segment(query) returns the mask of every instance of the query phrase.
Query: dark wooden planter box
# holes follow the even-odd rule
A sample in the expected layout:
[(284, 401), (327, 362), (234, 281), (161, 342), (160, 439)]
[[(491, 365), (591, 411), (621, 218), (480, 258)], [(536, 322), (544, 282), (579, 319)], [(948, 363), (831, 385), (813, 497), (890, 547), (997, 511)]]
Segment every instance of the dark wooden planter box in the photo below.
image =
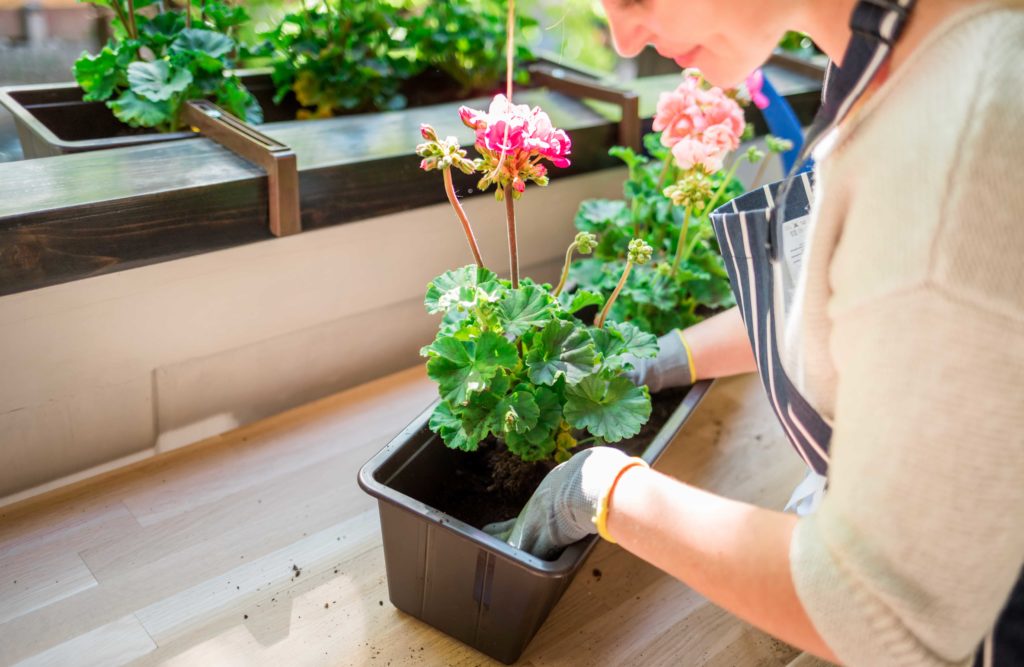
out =
[[(448, 449), (427, 427), (432, 405), (362, 468), (357, 479), (364, 490), (378, 499), (390, 601), (394, 606), (497, 660), (510, 664), (518, 659), (600, 539), (594, 535), (565, 549), (557, 560), (546, 561), (514, 548), (473, 527), (419, 501), (431, 487), (446, 483), (461, 453)], [(660, 457), (709, 390), (712, 381), (704, 381), (692, 386), (644, 451), (643, 458), (652, 464)]]

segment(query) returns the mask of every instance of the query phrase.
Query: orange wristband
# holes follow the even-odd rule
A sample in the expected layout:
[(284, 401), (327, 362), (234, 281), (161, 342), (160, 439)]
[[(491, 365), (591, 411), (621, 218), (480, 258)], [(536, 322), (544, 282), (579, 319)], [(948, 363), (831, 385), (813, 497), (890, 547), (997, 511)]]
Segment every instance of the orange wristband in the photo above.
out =
[(598, 534), (604, 539), (609, 542), (615, 544), (616, 542), (610, 535), (607, 530), (607, 520), (610, 507), (610, 502), (611, 496), (618, 482), (626, 471), (635, 467), (640, 467), (649, 468), (648, 463), (639, 457), (632, 457), (626, 465), (624, 465), (616, 475), (608, 489), (600, 498), (598, 502), (597, 512), (593, 520), (596, 526)]

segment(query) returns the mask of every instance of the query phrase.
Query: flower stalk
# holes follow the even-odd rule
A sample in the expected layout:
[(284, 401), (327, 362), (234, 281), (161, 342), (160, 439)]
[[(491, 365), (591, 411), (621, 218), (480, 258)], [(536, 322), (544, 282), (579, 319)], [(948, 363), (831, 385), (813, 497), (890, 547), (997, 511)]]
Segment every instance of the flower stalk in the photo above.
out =
[(443, 173), (446, 194), (461, 223), (471, 251), (478, 266), (482, 268), (484, 265), (477, 241), (468, 218), (455, 192), (451, 172), (451, 168), (444, 168)]
[(578, 250), (583, 254), (590, 254), (596, 246), (597, 242), (596, 236), (587, 232), (579, 232), (568, 248), (565, 257), (563, 268), (559, 282), (552, 295), (557, 298), (563, 290), (567, 280), (574, 250)]
[(484, 266), (478, 244), (468, 218), (455, 192), (451, 172), (453, 167), (467, 174), (475, 173), (476, 164), (466, 157), (466, 151), (460, 147), (454, 136), (441, 140), (432, 126), (423, 124), (420, 131), (425, 142), (417, 146), (416, 153), (423, 158), (419, 167), (425, 171), (438, 170), (442, 171), (446, 194), (461, 224), (471, 251), (478, 266)]
[(678, 240), (677, 247), (670, 274), (670, 277), (675, 277), (679, 266), (683, 258), (685, 248), (689, 225), (692, 213), (692, 205), (688, 205), (685, 213), (684, 220), (681, 226), (680, 233)]
[(632, 268), (634, 264), (639, 265), (645, 264), (650, 261), (654, 249), (641, 239), (637, 238), (630, 241), (628, 247), (627, 262), (619, 281), (603, 308), (595, 320), (596, 328), (602, 328), (613, 305), (625, 285)]
[(504, 198), (506, 213), (506, 218), (508, 233), (508, 239), (510, 266), (510, 276), (512, 288), (516, 290), (519, 286), (519, 269), (517, 245), (515, 213), (514, 207), (513, 186), (511, 182), (504, 186)]

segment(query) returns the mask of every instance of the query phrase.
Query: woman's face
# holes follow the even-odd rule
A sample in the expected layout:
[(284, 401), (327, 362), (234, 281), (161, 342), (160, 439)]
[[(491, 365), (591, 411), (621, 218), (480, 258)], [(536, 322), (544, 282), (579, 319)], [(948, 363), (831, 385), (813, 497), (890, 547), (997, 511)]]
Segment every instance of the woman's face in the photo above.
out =
[(625, 57), (634, 57), (649, 43), (663, 56), (674, 59), (681, 68), (698, 67), (711, 83), (724, 87), (732, 87), (743, 81), (746, 76), (765, 62), (789, 25), (793, 25), (794, 14), (802, 3), (794, 0), (602, 0), (609, 19), (616, 50)]

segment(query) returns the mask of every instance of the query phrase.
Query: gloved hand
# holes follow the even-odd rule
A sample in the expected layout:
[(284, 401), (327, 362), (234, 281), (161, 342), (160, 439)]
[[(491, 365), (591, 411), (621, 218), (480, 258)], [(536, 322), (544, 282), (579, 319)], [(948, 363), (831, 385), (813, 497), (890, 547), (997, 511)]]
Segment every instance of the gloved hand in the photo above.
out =
[(652, 394), (666, 388), (687, 386), (693, 383), (691, 363), (685, 346), (678, 330), (674, 330), (658, 338), (659, 352), (655, 358), (630, 358), (634, 370), (627, 371), (626, 375), (637, 385), (647, 385)]
[(518, 518), (485, 526), (485, 531), (515, 547), (547, 560), (552, 557), (562, 548), (598, 531), (595, 522), (602, 496), (608, 493), (623, 468), (638, 464), (638, 460), (610, 447), (594, 447), (577, 453), (568, 460), (554, 468), (543, 480), (520, 514)]

